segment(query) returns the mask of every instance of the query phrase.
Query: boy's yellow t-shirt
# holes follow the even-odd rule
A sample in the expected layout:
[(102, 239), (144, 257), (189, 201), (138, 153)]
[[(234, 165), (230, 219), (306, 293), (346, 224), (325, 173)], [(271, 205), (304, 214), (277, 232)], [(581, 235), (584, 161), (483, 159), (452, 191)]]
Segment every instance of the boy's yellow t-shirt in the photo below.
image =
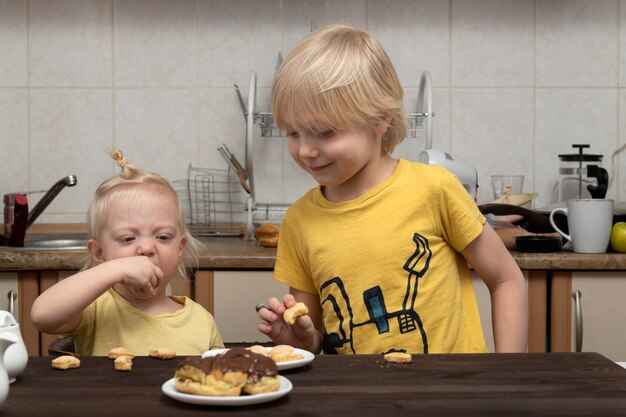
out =
[(74, 337), (77, 352), (81, 355), (106, 356), (109, 350), (118, 347), (125, 347), (139, 356), (147, 356), (150, 348), (167, 348), (175, 351), (177, 355), (199, 355), (208, 350), (224, 347), (223, 343), (213, 316), (199, 304), (185, 296), (170, 296), (182, 306), (177, 312), (154, 315), (145, 313), (135, 308), (111, 288), (86, 308), (83, 313), (81, 322), (76, 330), (68, 335)]
[(444, 168), (400, 160), (393, 174), (381, 184), (355, 200), (335, 204), (324, 198), (319, 187), (308, 192), (288, 210), (281, 226), (274, 279), (299, 290), (319, 295), (323, 314), (324, 351), (328, 353), (357, 354), (377, 354), (396, 350), (419, 353), (487, 352), (475, 296), (467, 263), (459, 252), (480, 234), (485, 220), (472, 199), (456, 177)]

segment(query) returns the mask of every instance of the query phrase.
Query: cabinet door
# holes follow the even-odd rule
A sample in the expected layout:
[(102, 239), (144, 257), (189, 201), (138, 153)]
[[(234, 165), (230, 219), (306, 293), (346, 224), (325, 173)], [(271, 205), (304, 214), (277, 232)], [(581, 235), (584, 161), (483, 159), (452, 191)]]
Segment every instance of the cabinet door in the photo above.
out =
[(254, 307), (260, 302), (265, 302), (271, 297), (281, 298), (288, 293), (288, 286), (277, 282), (272, 279), (272, 271), (214, 271), (214, 315), (224, 343), (243, 343), (266, 342), (270, 340), (256, 328), (260, 322)]
[(492, 328), (491, 305), (490, 294), (487, 287), (479, 276), (478, 277), (472, 270), (472, 280), (477, 301), (484, 335), (487, 346), (490, 352), (494, 352), (495, 348)]
[[(0, 309), (9, 311), (9, 300), (8, 296), (10, 291), (18, 292), (18, 276), (17, 272), (2, 272), (0, 275)], [(14, 316), (17, 320), (19, 316), (19, 306), (18, 300), (15, 300), (14, 305)]]
[[(626, 328), (623, 324), (626, 320), (626, 304), (624, 300), (626, 293), (626, 273), (610, 272), (575, 272), (572, 279), (572, 292), (579, 290), (581, 294), (583, 334), (582, 345), (582, 351), (598, 352), (614, 361), (626, 361)], [(574, 300), (572, 300), (572, 324), (571, 331), (572, 351), (576, 351), (576, 308)]]
[[(487, 287), (482, 280), (473, 270), (472, 272), (472, 280), (477, 301), (485, 340), (488, 348), (490, 352), (495, 352), (495, 344), (493, 334), (491, 304), (491, 298)], [(531, 316), (529, 322), (529, 342), (533, 339), (533, 335), (539, 333), (538, 338), (544, 343), (534, 343), (528, 347), (529, 351), (537, 351), (541, 352), (545, 351), (545, 325), (535, 329), (535, 321), (542, 321), (545, 323), (545, 314), (546, 304), (545, 293), (532, 294), (541, 298), (535, 301), (543, 305), (544, 308), (537, 310), (530, 306), (529, 311)], [(527, 286), (529, 281), (528, 273), (524, 271)], [(531, 305), (533, 300), (529, 300), (529, 305)], [(529, 289), (529, 297), (531, 296)]]

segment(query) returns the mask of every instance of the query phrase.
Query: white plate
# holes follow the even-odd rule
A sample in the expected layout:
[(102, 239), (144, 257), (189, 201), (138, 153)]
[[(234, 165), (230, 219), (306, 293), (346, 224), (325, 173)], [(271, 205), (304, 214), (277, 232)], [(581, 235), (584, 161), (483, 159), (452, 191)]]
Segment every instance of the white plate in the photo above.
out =
[(235, 397), (215, 397), (189, 394), (178, 392), (175, 388), (175, 378), (168, 379), (162, 386), (162, 391), (166, 396), (185, 403), (204, 405), (223, 406), (239, 406), (257, 404), (263, 403), (275, 400), (288, 394), (293, 388), (291, 381), (284, 377), (279, 375), (280, 382), (280, 386), (278, 391), (267, 393), (251, 395), (243, 395)]
[[(292, 361), (286, 362), (278, 362), (277, 365), (278, 370), (283, 370), (290, 369), (303, 366), (313, 361), (316, 356), (312, 353), (302, 349), (294, 348), (295, 352), (304, 356), (304, 358), (299, 360)], [(206, 351), (202, 354), (202, 358), (211, 357), (225, 352), (230, 349), (214, 349), (212, 350)], [(266, 348), (271, 351), (272, 347)]]

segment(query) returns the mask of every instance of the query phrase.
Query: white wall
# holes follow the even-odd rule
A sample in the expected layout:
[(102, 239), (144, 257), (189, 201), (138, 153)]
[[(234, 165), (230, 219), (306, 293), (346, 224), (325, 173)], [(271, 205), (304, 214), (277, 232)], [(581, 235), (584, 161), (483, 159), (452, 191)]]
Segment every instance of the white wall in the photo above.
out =
[[(611, 172), (611, 153), (625, 141), (626, 69), (626, 2), (615, 0), (397, 0), (393, 1), (359, 0), (0, 0), (0, 193), (44, 189), (63, 176), (75, 173), (80, 184), (64, 191), (42, 216), (40, 222), (82, 222), (91, 196), (97, 185), (117, 171), (103, 150), (120, 147), (131, 162), (161, 173), (172, 180), (186, 177), (187, 165), (226, 168), (216, 149), (223, 142), (243, 161), (245, 126), (233, 85), (239, 84), (246, 99), (250, 71), (258, 71), (260, 111), (269, 111), (268, 94), (279, 50), (285, 55), (310, 29), (312, 20), (317, 26), (343, 20), (373, 33), (387, 50), (406, 89), (406, 111), (415, 111), (420, 72), (427, 69), (433, 74), (435, 114), (434, 146), (448, 151), (476, 166), (480, 177), (479, 203), (490, 201), (490, 174), (519, 173), (527, 176), (523, 191), (537, 191), (539, 206), (549, 203), (550, 192), (558, 177), (558, 154), (572, 152), (571, 143), (591, 143), (591, 152), (605, 155), (604, 165)], [(283, 139), (259, 139), (255, 157), (260, 199), (291, 202), (313, 184), (289, 159)], [(423, 147), (423, 137), (402, 144), (396, 155), (414, 159)], [(609, 189), (610, 197), (626, 199), (626, 179), (623, 168)]]

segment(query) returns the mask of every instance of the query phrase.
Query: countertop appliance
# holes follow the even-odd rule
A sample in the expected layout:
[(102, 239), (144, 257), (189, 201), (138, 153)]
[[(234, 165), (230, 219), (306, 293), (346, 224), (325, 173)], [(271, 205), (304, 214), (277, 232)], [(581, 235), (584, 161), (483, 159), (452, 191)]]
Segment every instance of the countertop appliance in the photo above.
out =
[(418, 96), (418, 116), (424, 119), (423, 125), (425, 134), (425, 149), (418, 156), (418, 161), (424, 163), (442, 166), (454, 173), (460, 180), (463, 186), (474, 199), (476, 198), (478, 185), (478, 175), (476, 169), (460, 159), (453, 157), (450, 153), (437, 149), (432, 149), (432, 136), (433, 128), (432, 119), (434, 115), (432, 108), (432, 85), (431, 76), (429, 71), (424, 71), (421, 75)]

